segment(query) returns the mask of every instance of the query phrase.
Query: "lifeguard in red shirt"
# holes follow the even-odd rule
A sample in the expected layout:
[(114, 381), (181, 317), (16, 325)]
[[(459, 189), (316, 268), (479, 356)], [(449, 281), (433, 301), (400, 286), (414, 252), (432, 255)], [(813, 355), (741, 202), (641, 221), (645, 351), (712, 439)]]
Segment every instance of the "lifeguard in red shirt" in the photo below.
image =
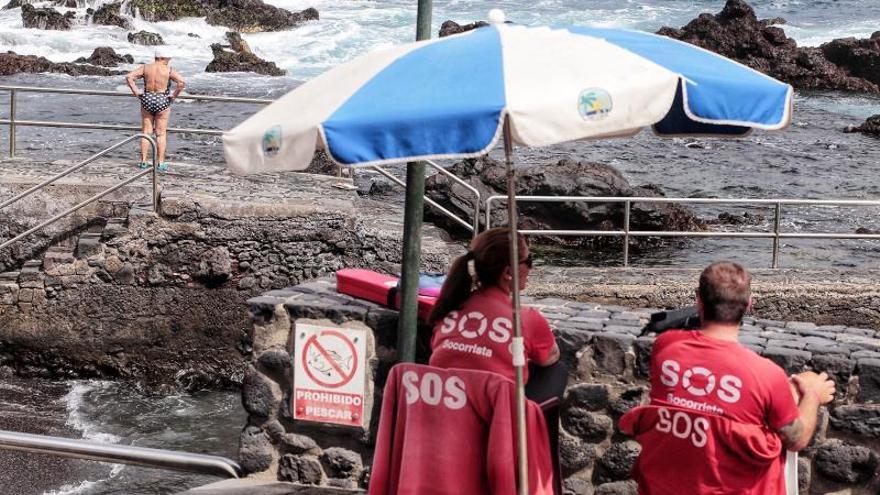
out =
[(816, 427), (818, 407), (833, 400), (835, 387), (825, 374), (803, 373), (789, 378), (779, 366), (737, 342), (742, 317), (751, 308), (750, 277), (743, 267), (730, 261), (709, 265), (701, 274), (696, 298), (702, 329), (694, 331), (670, 331), (657, 337), (652, 350), (650, 372), (651, 382), (650, 405), (636, 408), (621, 419), (621, 430), (636, 437), (643, 449), (633, 471), (641, 495), (703, 494), (785, 495), (784, 468), (785, 450), (797, 451), (806, 447)]
[[(509, 232), (507, 228), (492, 228), (480, 234), (472, 240), (469, 251), (453, 262), (429, 321), (434, 327), (430, 365), (445, 368), (464, 368), (495, 372), (513, 380), (515, 376), (511, 351), (513, 328), (511, 300), (512, 278), (509, 254)], [(550, 366), (559, 360), (560, 352), (548, 323), (536, 308), (523, 307), (520, 311), (526, 358), (538, 366)], [(519, 270), (519, 291), (525, 288), (533, 261), (524, 237), (519, 236), (519, 251), (521, 258), (515, 269)], [(475, 278), (468, 267), (472, 261)]]

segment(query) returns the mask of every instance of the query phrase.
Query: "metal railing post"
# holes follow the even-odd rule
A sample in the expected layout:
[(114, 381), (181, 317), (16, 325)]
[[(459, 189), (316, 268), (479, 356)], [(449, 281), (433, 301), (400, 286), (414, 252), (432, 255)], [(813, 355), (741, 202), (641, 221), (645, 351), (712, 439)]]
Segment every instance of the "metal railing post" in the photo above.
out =
[(486, 218), (485, 227), (487, 231), (491, 226), (491, 205), (495, 197), (489, 197), (486, 201), (486, 206), (485, 211)]
[(9, 158), (13, 158), (15, 154), (16, 128), (16, 90), (11, 88), (10, 93), (9, 120)]
[(630, 220), (631, 204), (630, 200), (625, 202), (624, 221), (624, 229), (623, 262), (623, 266), (626, 267), (628, 266), (629, 256)]
[(772, 268), (777, 270), (778, 266), (778, 257), (780, 234), (779, 229), (780, 225), (781, 207), (781, 203), (777, 202), (775, 207), (774, 228), (773, 248), (772, 259)]
[(152, 155), (152, 204), (154, 213), (159, 214), (159, 199), (158, 176), (158, 146), (156, 141), (152, 136), (143, 134), (143, 139), (147, 139), (151, 147)]
[(63, 457), (124, 464), (197, 473), (225, 478), (239, 478), (242, 474), (242, 469), (238, 463), (232, 460), (218, 456), (114, 444), (108, 444), (89, 441), (0, 430), (0, 449), (12, 451), (40, 453)]

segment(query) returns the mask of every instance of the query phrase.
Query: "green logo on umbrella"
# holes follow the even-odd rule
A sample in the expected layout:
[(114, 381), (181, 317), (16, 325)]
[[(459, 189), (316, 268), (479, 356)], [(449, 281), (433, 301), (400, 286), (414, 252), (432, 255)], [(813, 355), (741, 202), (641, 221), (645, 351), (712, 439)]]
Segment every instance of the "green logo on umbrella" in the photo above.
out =
[(278, 154), (281, 148), (282, 142), (282, 134), (280, 125), (276, 125), (265, 131), (262, 141), (262, 147), (263, 153), (267, 156), (274, 156)]
[(590, 88), (581, 92), (578, 99), (578, 109), (582, 118), (586, 120), (596, 120), (604, 118), (609, 114), (613, 107), (611, 96), (607, 91), (599, 88)]

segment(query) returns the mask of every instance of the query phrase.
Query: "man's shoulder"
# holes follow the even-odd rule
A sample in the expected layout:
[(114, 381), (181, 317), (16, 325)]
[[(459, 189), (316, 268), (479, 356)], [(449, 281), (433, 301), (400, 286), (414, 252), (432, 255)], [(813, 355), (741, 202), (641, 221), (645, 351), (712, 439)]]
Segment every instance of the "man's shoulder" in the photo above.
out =
[(675, 342), (692, 340), (696, 337), (691, 330), (668, 330), (654, 338), (654, 348), (666, 346)]

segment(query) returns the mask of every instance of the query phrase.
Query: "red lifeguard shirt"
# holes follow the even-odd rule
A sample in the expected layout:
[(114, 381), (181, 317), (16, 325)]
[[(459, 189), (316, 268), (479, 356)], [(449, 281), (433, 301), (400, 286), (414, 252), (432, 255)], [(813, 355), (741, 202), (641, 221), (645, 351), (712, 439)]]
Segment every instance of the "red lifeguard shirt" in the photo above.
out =
[[(689, 416), (675, 423), (681, 438), (688, 438), (684, 431), (686, 424), (697, 425), (696, 418), (718, 416), (742, 427), (759, 427), (773, 434), (799, 417), (799, 411), (792, 395), (787, 375), (778, 365), (736, 342), (724, 341), (705, 336), (698, 331), (668, 331), (655, 340), (651, 360), (651, 405), (665, 407)], [(765, 466), (743, 465), (743, 459), (732, 455), (727, 458), (707, 459), (702, 463), (678, 466), (671, 469), (656, 470), (642, 462), (648, 459), (673, 458), (682, 452), (660, 452), (672, 444), (654, 441), (645, 444), (634, 474), (640, 485), (640, 493), (668, 493), (658, 487), (673, 487), (679, 493), (696, 493), (784, 494), (784, 454)], [(759, 470), (754, 487), (748, 490), (726, 486), (724, 478), (716, 467), (738, 465), (745, 470)], [(725, 456), (727, 451), (719, 445), (706, 445), (702, 435), (695, 435), (694, 449), (714, 452), (716, 456)], [(708, 436), (709, 442), (727, 442), (724, 431)]]
[[(433, 351), (429, 365), (444, 368), (459, 368), (483, 370), (498, 373), (514, 381), (515, 375), (510, 348), (513, 336), (512, 309), (509, 294), (496, 287), (489, 287), (475, 291), (459, 310), (453, 311), (435, 325), (431, 345)], [(521, 322), (526, 358), (531, 361), (542, 362), (546, 361), (556, 342), (549, 325), (537, 309), (524, 306), (521, 310)], [(524, 380), (528, 379), (527, 366), (524, 370)]]

